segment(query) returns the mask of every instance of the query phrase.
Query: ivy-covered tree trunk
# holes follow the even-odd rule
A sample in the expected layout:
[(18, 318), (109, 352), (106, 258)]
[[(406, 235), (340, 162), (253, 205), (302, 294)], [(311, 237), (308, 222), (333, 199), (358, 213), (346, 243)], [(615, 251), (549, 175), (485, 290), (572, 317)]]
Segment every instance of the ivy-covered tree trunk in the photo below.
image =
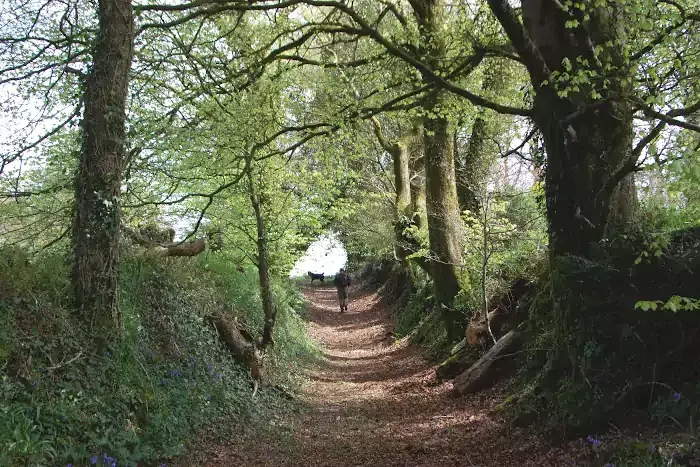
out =
[(93, 52), (93, 64), (84, 84), (84, 117), (82, 123), (82, 143), (75, 186), (75, 207), (72, 230), (73, 283), (77, 308), (81, 315), (95, 327), (108, 329), (120, 326), (119, 299), (119, 241), (120, 219), (119, 198), (122, 176), (122, 165), (125, 149), (125, 111), (133, 52), (134, 28), (131, 0), (98, 0), (99, 26)]
[[(454, 299), (461, 289), (460, 270), (462, 263), (461, 240), (462, 232), (461, 221), (457, 196), (454, 160), (453, 133), (449, 121), (445, 115), (444, 103), (446, 96), (444, 92), (436, 92), (426, 99), (424, 106), (426, 114), (423, 120), (424, 134), (424, 157), (427, 216), (432, 276), (438, 306), (442, 313), (449, 339), (458, 340), (463, 336), (465, 327), (464, 318), (460, 312), (454, 308)], [(446, 43), (441, 31), (445, 21), (446, 5), (443, 0), (413, 0), (411, 4), (417, 19), (423, 42), (422, 56), (428, 66), (435, 71), (443, 68), (446, 50)], [(431, 79), (427, 76), (423, 76), (427, 82)]]

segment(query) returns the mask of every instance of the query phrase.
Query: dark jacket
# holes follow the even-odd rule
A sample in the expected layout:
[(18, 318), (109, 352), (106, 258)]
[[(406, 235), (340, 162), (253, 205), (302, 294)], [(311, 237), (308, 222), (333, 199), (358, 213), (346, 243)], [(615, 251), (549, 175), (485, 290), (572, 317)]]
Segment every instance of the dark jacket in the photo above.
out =
[(346, 287), (351, 285), (351, 278), (349, 274), (345, 272), (340, 272), (335, 276), (334, 280), (334, 284), (337, 288)]

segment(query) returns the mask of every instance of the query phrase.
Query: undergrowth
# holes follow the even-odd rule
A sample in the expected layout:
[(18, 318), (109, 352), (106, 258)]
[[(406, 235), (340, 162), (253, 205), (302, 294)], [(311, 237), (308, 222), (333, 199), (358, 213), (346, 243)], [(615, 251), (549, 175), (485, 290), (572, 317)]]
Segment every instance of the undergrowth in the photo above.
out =
[[(684, 465), (680, 460), (685, 456), (698, 456), (695, 422), (700, 416), (700, 374), (694, 359), (689, 357), (700, 351), (700, 314), (694, 310), (642, 310), (634, 307), (641, 300), (668, 300), (672, 295), (697, 297), (698, 246), (699, 230), (691, 228), (666, 234), (663, 242), (658, 234), (649, 234), (647, 229), (596, 245), (589, 258), (559, 258), (548, 275), (540, 281), (537, 295), (531, 300), (528, 327), (529, 338), (525, 351), (526, 363), (516, 380), (515, 392), (507, 404), (516, 423), (527, 425), (536, 423), (559, 435), (595, 437), (595, 433), (605, 433), (614, 425), (627, 433), (645, 427), (665, 439), (675, 433), (685, 433), (681, 441), (656, 443), (624, 440), (607, 449), (603, 457), (609, 464), (629, 466)], [(655, 252), (642, 261), (637, 260), (647, 250)]]
[[(110, 351), (100, 354), (92, 350), (90, 329), (71, 312), (69, 270), (60, 254), (29, 259), (16, 249), (0, 255), (0, 412), (0, 465), (135, 465), (139, 463), (161, 462), (184, 453), (201, 428), (253, 425), (269, 411), (278, 411), (288, 404), (273, 389), (263, 390), (252, 399), (252, 380), (247, 371), (233, 361), (206, 317), (216, 312), (224, 312), (258, 336), (263, 322), (256, 275), (251, 269), (241, 274), (222, 254), (206, 254), (194, 259), (163, 259), (123, 258), (121, 269), (121, 308), (124, 324), (123, 334)], [(293, 384), (298, 363), (317, 356), (317, 348), (307, 336), (299, 313), (303, 308), (303, 299), (292, 285), (282, 281), (274, 283), (278, 314), (274, 348), (264, 358), (278, 384)]]

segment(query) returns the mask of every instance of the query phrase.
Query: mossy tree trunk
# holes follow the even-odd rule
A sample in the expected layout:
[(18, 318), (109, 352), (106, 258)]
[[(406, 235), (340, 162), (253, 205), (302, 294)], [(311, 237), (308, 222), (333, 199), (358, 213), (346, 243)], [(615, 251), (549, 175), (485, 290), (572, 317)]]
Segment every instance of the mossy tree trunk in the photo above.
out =
[[(610, 219), (614, 219), (618, 227), (624, 226), (634, 212), (634, 183), (631, 173), (622, 173), (631, 164), (633, 136), (632, 124), (633, 111), (630, 103), (617, 100), (603, 101), (594, 106), (590, 98), (590, 88), (576, 92), (572, 90), (564, 97), (551, 90), (537, 93), (535, 97), (535, 121), (543, 135), (547, 154), (547, 163), (545, 175), (550, 247), (553, 255), (569, 254), (587, 256), (591, 244), (604, 237)], [(550, 70), (566, 73), (566, 58), (573, 64), (579, 56), (587, 56), (586, 45), (579, 43), (561, 19), (561, 13), (548, 2), (540, 0), (523, 1), (524, 24)], [(620, 40), (619, 11), (612, 14), (597, 9), (592, 16), (589, 29), (596, 44)], [(607, 91), (611, 96), (628, 94), (629, 90), (621, 76), (610, 76)], [(621, 70), (625, 65), (625, 60), (616, 49), (608, 49), (605, 59)]]
[(273, 336), (276, 317), (276, 310), (274, 306), (273, 296), (270, 278), (269, 263), (268, 241), (261, 199), (254, 181), (251, 167), (249, 163), (247, 170), (249, 195), (256, 221), (256, 225), (257, 265), (261, 298), (264, 316), (264, 324), (262, 338), (260, 345), (261, 349), (265, 349), (268, 345), (274, 344)]
[[(385, 136), (378, 118), (373, 118), (372, 122), (375, 134), (382, 148), (392, 156), (395, 193), (395, 217), (394, 221), (395, 239), (395, 252), (411, 285), (413, 280), (413, 268), (408, 257), (421, 247), (413, 236), (406, 231), (412, 224), (418, 224), (421, 214), (415, 211), (417, 205), (413, 199), (411, 172), (411, 159), (419, 134), (422, 129), (419, 125), (415, 125), (393, 142)], [(427, 262), (422, 259), (417, 259), (418, 265), (427, 270)], [(423, 200), (425, 192), (423, 188)]]
[[(454, 132), (446, 115), (445, 102), (447, 98), (444, 92), (435, 92), (428, 97), (424, 104), (425, 116), (423, 120), (424, 134), (424, 155), (427, 214), (431, 267), (437, 302), (445, 323), (449, 340), (457, 341), (463, 336), (465, 327), (464, 318), (460, 312), (454, 308), (454, 299), (461, 289), (460, 270), (462, 262), (461, 241), (462, 232), (460, 213), (457, 198), (453, 144)], [(428, 66), (434, 70), (443, 69), (446, 51), (446, 42), (440, 31), (445, 22), (446, 6), (443, 0), (411, 0), (423, 42), (422, 56)], [(430, 81), (429, 76), (424, 76), (425, 81)]]
[(391, 141), (385, 136), (378, 119), (373, 117), (372, 122), (375, 134), (382, 148), (392, 156), (395, 193), (395, 214), (398, 219), (402, 216), (410, 217), (412, 208), (410, 184), (410, 155), (411, 141), (413, 137), (413, 131), (408, 132), (395, 141)]
[(452, 135), (447, 120), (443, 118), (434, 118), (425, 121), (425, 147), (426, 195), (431, 269), (438, 305), (441, 309), (450, 339), (455, 341), (464, 334), (464, 317), (453, 306), (454, 298), (461, 289), (460, 276), (460, 269), (462, 261), (461, 242), (462, 229), (456, 190), (454, 169)]
[(84, 84), (84, 117), (82, 121), (82, 142), (75, 185), (75, 206), (72, 229), (72, 278), (77, 309), (84, 319), (100, 330), (113, 330), (122, 324), (119, 309), (119, 241), (120, 219), (119, 197), (122, 178), (122, 167), (125, 150), (125, 135), (126, 105), (130, 71), (133, 55), (134, 25), (131, 0), (98, 0), (99, 27), (93, 51), (93, 64)]
[[(624, 54), (625, 24), (621, 4), (610, 3), (602, 8), (586, 8), (586, 12), (575, 9), (570, 12), (564, 10), (560, 3), (541, 0), (522, 0), (522, 25), (507, 0), (488, 0), (489, 6), (501, 24), (528, 70), (535, 92), (533, 118), (544, 139), (547, 161), (545, 176), (548, 229), (551, 257), (566, 255), (588, 256), (592, 244), (605, 236), (609, 221), (613, 220), (617, 228), (624, 227), (635, 212), (634, 181), (632, 176), (637, 156), (633, 150), (632, 105), (618, 96), (630, 95), (629, 60)], [(590, 72), (595, 74), (586, 82), (560, 82), (554, 88), (552, 72), (571, 77)]]

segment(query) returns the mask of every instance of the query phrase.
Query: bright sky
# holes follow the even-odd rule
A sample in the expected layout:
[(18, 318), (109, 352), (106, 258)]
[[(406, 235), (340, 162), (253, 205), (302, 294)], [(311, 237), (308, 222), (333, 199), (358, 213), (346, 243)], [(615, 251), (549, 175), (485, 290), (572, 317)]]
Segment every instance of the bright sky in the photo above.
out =
[(341, 267), (345, 267), (347, 262), (347, 253), (342, 243), (338, 238), (337, 233), (331, 232), (321, 236), (309, 246), (306, 252), (295, 264), (289, 275), (290, 278), (306, 276), (309, 271), (316, 273), (323, 273), (327, 276), (335, 275)]

